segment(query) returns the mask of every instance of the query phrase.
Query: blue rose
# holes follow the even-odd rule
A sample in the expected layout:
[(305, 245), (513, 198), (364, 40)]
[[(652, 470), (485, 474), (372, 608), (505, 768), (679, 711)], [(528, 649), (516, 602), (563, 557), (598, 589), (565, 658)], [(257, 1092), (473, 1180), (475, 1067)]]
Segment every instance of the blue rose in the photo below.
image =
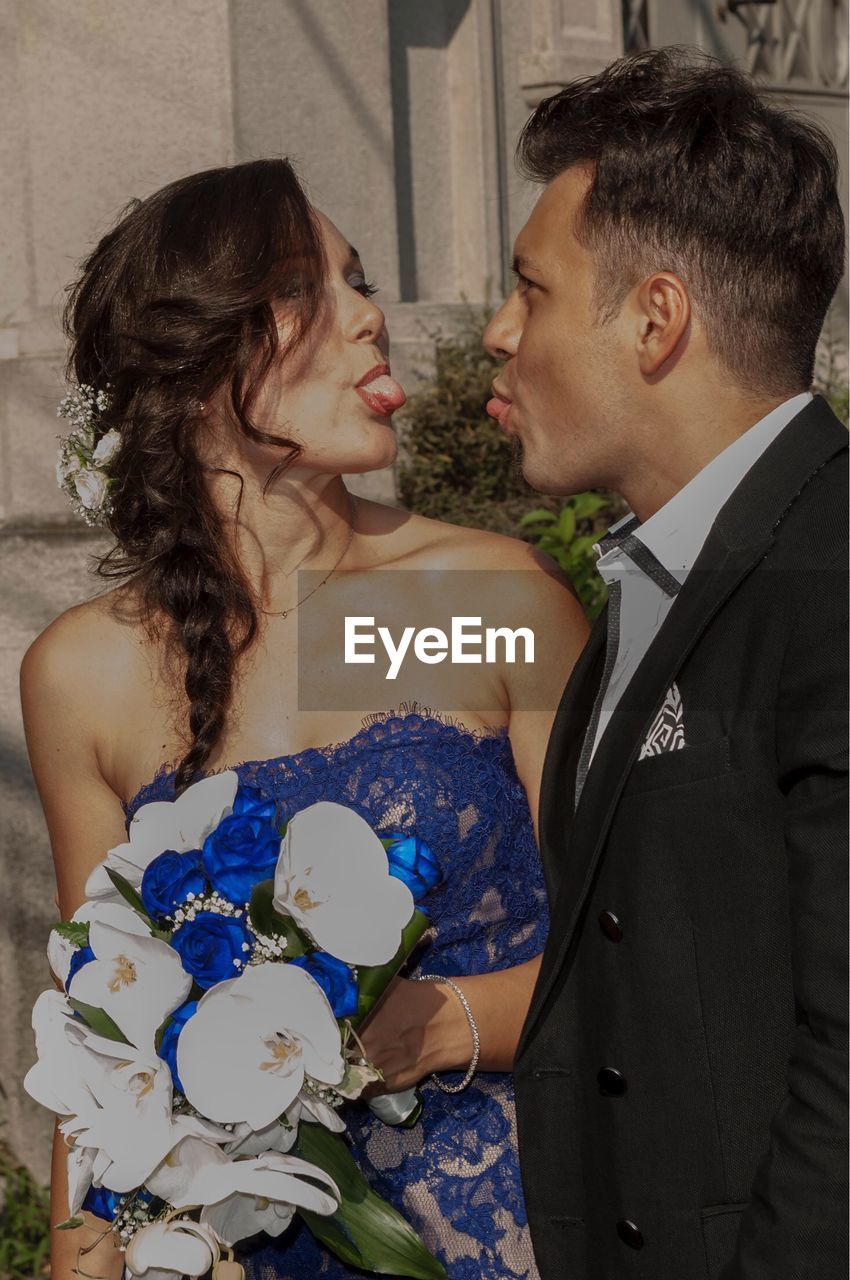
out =
[[(183, 924), (174, 935), (170, 944), (179, 954), (184, 969), (204, 988), (210, 988), (220, 982), (237, 976), (250, 956), (251, 938), (242, 920), (209, 912), (199, 912), (194, 919)], [(240, 966), (234, 965), (234, 960), (240, 960)]]
[(186, 901), (189, 893), (200, 895), (205, 892), (206, 882), (198, 851), (183, 853), (167, 850), (154, 859), (148, 866), (143, 875), (140, 894), (145, 908), (152, 917), (171, 916), (178, 905)]
[(315, 951), (311, 955), (300, 957), (290, 962), (306, 971), (319, 985), (325, 993), (337, 1019), (353, 1016), (358, 1010), (358, 986), (351, 969), (348, 965), (329, 954), (321, 951)]
[(275, 800), (266, 798), (258, 788), (251, 786), (240, 781), (232, 809), (233, 814), (249, 814), (253, 816), (262, 818), (274, 825), (277, 806)]
[(276, 807), (274, 801), (265, 800), (257, 789), (245, 786), (237, 792), (232, 813), (224, 818), (203, 843), (203, 864), (214, 888), (229, 901), (238, 905), (246, 904), (256, 883), (273, 877), (278, 859), (281, 837), (274, 825)]
[(83, 1200), (81, 1208), (94, 1214), (98, 1217), (111, 1222), (114, 1218), (119, 1205), (126, 1193), (117, 1193), (103, 1186), (97, 1187), (91, 1184)]
[(414, 900), (418, 903), (442, 878), (441, 868), (433, 852), (425, 842), (417, 837), (398, 834), (390, 837), (392, 842), (387, 849), (390, 874), (403, 881), (411, 890)]
[(95, 1186), (92, 1183), (81, 1205), (81, 1210), (87, 1210), (105, 1220), (113, 1220), (120, 1202), (132, 1194), (137, 1202), (146, 1205), (151, 1203), (154, 1196), (144, 1188), (140, 1188), (133, 1192), (118, 1193), (102, 1186)]
[(159, 1050), (159, 1057), (165, 1061), (170, 1069), (174, 1086), (180, 1093), (185, 1093), (177, 1071), (177, 1044), (184, 1025), (195, 1012), (199, 1002), (195, 1000), (189, 1000), (172, 1012), (170, 1019), (164, 1030)]
[(67, 993), (72, 980), (81, 967), (89, 962), (97, 958), (90, 946), (86, 945), (75, 950), (71, 957), (68, 975), (65, 984), (65, 989)]

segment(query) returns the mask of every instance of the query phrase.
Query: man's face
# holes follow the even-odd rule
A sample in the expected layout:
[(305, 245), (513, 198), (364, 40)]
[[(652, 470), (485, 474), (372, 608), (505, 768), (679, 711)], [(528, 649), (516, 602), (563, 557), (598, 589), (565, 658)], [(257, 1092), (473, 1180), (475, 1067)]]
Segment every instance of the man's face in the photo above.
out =
[(576, 166), (555, 177), (544, 189), (515, 246), (516, 287), (489, 324), (483, 340), (489, 352), (506, 363), (494, 382), (495, 398), (487, 408), (521, 450), (523, 475), (540, 492), (571, 494), (602, 485), (614, 488), (627, 463), (624, 430), (629, 397), (625, 393), (629, 333), (620, 317), (603, 326), (595, 319), (594, 254), (577, 240), (574, 228), (591, 177), (587, 168)]

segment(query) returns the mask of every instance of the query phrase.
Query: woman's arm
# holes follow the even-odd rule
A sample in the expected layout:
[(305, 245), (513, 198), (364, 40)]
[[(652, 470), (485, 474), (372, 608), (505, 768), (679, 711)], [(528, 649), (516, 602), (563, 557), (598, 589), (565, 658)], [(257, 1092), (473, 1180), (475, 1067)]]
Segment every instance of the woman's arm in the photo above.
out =
[[(511, 576), (512, 589), (522, 591), (520, 617), (535, 633), (535, 663), (506, 665), (501, 670), (509, 716), (508, 729), (517, 771), (525, 788), (536, 836), (541, 775), (551, 727), (566, 682), (590, 631), (583, 610), (552, 562), (519, 545), (516, 564), (505, 565), (505, 539), (498, 539), (499, 566), (535, 570)], [(445, 985), (396, 979), (361, 1035), (367, 1054), (383, 1071), (386, 1092), (405, 1090), (433, 1071), (466, 1070), (474, 1048), (465, 1012), (455, 993)], [(481, 1041), (479, 1070), (510, 1071), (539, 969), (540, 956), (524, 963), (485, 975), (451, 975), (470, 1003)]]
[[(21, 699), (28, 754), (50, 836), (58, 888), (57, 901), (62, 919), (68, 919), (85, 898), (84, 886), (89, 873), (108, 850), (126, 839), (124, 817), (119, 798), (105, 782), (99, 770), (96, 743), (109, 721), (96, 678), (98, 663), (92, 649), (92, 630), (74, 610), (62, 615), (35, 640), (26, 653), (20, 671)], [(51, 1280), (73, 1280), (80, 1250), (94, 1244), (109, 1224), (86, 1212), (84, 1228), (51, 1233)], [(58, 1128), (54, 1138), (51, 1186), (51, 1227), (68, 1219), (67, 1149)], [(123, 1257), (110, 1235), (79, 1259), (82, 1272), (115, 1280), (122, 1275)]]

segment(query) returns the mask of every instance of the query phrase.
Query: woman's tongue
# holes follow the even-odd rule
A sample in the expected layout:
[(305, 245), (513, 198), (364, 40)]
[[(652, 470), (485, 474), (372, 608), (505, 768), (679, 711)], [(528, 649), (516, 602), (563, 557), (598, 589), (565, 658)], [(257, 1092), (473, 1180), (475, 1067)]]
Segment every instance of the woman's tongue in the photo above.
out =
[(400, 385), (390, 376), (385, 374), (377, 377), (367, 384), (355, 388), (370, 407), (385, 415), (389, 415), (403, 406), (406, 401), (406, 396)]

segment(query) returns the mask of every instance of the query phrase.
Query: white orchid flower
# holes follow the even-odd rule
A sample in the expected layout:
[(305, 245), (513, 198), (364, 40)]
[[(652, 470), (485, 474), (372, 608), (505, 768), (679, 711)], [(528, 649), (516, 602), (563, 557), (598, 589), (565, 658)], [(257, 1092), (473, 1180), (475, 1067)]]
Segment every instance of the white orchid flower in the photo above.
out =
[(106, 872), (107, 866), (119, 873), (136, 889), (140, 887), (145, 870), (156, 857), (167, 850), (181, 853), (201, 848), (206, 838), (232, 810), (238, 786), (238, 776), (234, 770), (225, 770), (192, 784), (175, 801), (156, 801), (140, 806), (130, 823), (127, 842), (114, 847), (90, 874), (86, 886), (87, 898), (121, 900)]
[(224, 1129), (201, 1117), (172, 1114), (172, 1097), (170, 1073), (166, 1064), (158, 1059), (125, 1059), (111, 1056), (111, 1052), (122, 1048), (114, 1043), (97, 1038), (98, 1050), (111, 1067), (97, 1096), (98, 1112), (84, 1124), (78, 1119), (68, 1119), (59, 1125), (63, 1133), (73, 1136), (78, 1144), (97, 1148), (92, 1172), (94, 1185), (105, 1185), (120, 1193), (132, 1190), (145, 1182), (151, 1173), (180, 1141), (188, 1136), (201, 1138), (210, 1143), (227, 1141), (231, 1135)]
[[(321, 1214), (333, 1214), (339, 1203), (339, 1190), (329, 1176), (311, 1163), (276, 1151), (265, 1151), (255, 1158), (228, 1159), (218, 1147), (189, 1136), (182, 1140), (146, 1181), (147, 1188), (176, 1209), (203, 1204), (201, 1221), (210, 1226), (221, 1243), (230, 1245), (261, 1230), (277, 1236), (290, 1224), (296, 1205)], [(323, 1182), (327, 1190), (322, 1190), (306, 1178)]]
[(70, 1149), (67, 1156), (69, 1217), (74, 1217), (79, 1211), (92, 1182), (95, 1154), (94, 1150), (75, 1146)]
[(200, 1220), (212, 1229), (219, 1240), (228, 1245), (232, 1245), (261, 1231), (272, 1237), (277, 1237), (291, 1224), (295, 1210), (288, 1204), (253, 1195), (238, 1193), (219, 1203), (203, 1208)]
[(224, 1145), (223, 1150), (227, 1155), (238, 1156), (254, 1156), (273, 1151), (284, 1154), (290, 1151), (298, 1136), (298, 1123), (288, 1123), (289, 1117), (298, 1106), (297, 1102), (291, 1105), (286, 1114), (287, 1124), (277, 1120), (257, 1131), (244, 1122), (234, 1126), (230, 1142)]
[(221, 1123), (245, 1121), (256, 1131), (264, 1128), (285, 1112), (301, 1091), (306, 1074), (324, 1084), (337, 1085), (345, 1073), (339, 1028), (325, 993), (305, 970), (292, 965), (269, 962), (250, 967), (238, 977), (219, 983), (202, 997), (194, 1014), (184, 1026), (177, 1044), (177, 1069), (188, 1100), (202, 1114)]
[(300, 1158), (269, 1150), (256, 1157), (230, 1159), (216, 1146), (193, 1137), (185, 1137), (145, 1180), (149, 1190), (178, 1210), (201, 1204), (214, 1211), (201, 1219), (214, 1227), (217, 1237), (222, 1243), (231, 1244), (244, 1236), (236, 1233), (236, 1221), (249, 1221), (248, 1236), (263, 1228), (254, 1224), (255, 1200), (278, 1206), (273, 1220), (283, 1222), (281, 1229), (291, 1220), (295, 1207), (303, 1207), (321, 1214), (332, 1214), (338, 1206), (340, 1195), (334, 1180), (318, 1167)]
[(125, 1265), (130, 1277), (140, 1276), (147, 1280), (182, 1280), (183, 1276), (194, 1277), (201, 1276), (220, 1260), (220, 1250), (213, 1231), (206, 1225), (185, 1218), (144, 1225), (132, 1236), (125, 1255)]
[(302, 1091), (285, 1112), (283, 1122), (276, 1120), (258, 1131), (243, 1122), (235, 1125), (230, 1142), (224, 1145), (223, 1151), (228, 1155), (251, 1156), (272, 1152), (286, 1153), (290, 1151), (298, 1136), (298, 1128), (302, 1119), (310, 1123), (319, 1123), (333, 1132), (345, 1132), (346, 1125), (335, 1108), (315, 1095)]
[(345, 1132), (346, 1125), (335, 1108), (315, 1095), (302, 1090), (298, 1097), (286, 1113), (288, 1119), (297, 1129), (297, 1125), (302, 1119), (310, 1123), (318, 1123), (334, 1132)]
[(173, 1207), (179, 1209), (206, 1202), (207, 1194), (211, 1188), (210, 1171), (229, 1166), (230, 1160), (219, 1146), (197, 1137), (189, 1136), (182, 1138), (147, 1177), (145, 1185), (149, 1191)]
[(81, 1026), (64, 996), (58, 990), (47, 990), (39, 995), (32, 1012), (32, 1023), (36, 1041), (37, 1060), (27, 1073), (23, 1082), (24, 1089), (40, 1104), (62, 1116), (87, 1115), (94, 1111), (93, 1095), (86, 1076), (102, 1069), (96, 1060), (79, 1059), (77, 1041), (69, 1038), (68, 1033)]
[[(255, 1158), (233, 1161), (228, 1169), (218, 1169), (208, 1192), (229, 1183), (232, 1190), (224, 1199), (208, 1193), (200, 1221), (210, 1226), (221, 1243), (230, 1246), (260, 1231), (279, 1236), (291, 1222), (295, 1208), (300, 1207), (326, 1216), (335, 1212), (340, 1202), (340, 1192), (330, 1175), (311, 1163), (290, 1155), (270, 1152)], [(316, 1186), (315, 1181), (323, 1183), (326, 1190)]]
[(186, 999), (192, 987), (192, 978), (183, 968), (178, 953), (162, 940), (129, 933), (105, 923), (94, 921), (90, 927), (89, 944), (96, 957), (77, 971), (68, 988), (69, 998), (104, 1010), (131, 1043), (140, 1051), (153, 1051), (155, 1033), (166, 1017)]
[(60, 1131), (80, 1149), (88, 1150), (91, 1156), (76, 1156), (71, 1189), (75, 1199), (84, 1180), (83, 1197), (89, 1184), (106, 1185), (118, 1193), (136, 1189), (184, 1136), (198, 1136), (217, 1143), (230, 1142), (232, 1133), (202, 1118), (172, 1115), (172, 1085), (169, 1067), (153, 1053), (143, 1054), (134, 1048), (96, 1035), (73, 1015), (69, 1005), (59, 991), (46, 991), (38, 998), (32, 1015), (39, 1058), (24, 1080), (24, 1088), (36, 1100), (61, 1116)]
[(389, 864), (384, 846), (365, 820), (349, 807), (330, 802), (319, 802), (300, 811), (289, 822), (282, 842), (274, 880), (274, 906), (292, 917), (310, 936), (316, 945), (342, 961), (353, 964), (378, 965), (390, 962), (400, 946), (402, 932), (414, 913), (414, 900), (410, 890), (401, 880), (389, 874)]
[[(108, 901), (85, 901), (71, 917), (72, 922), (104, 923), (128, 933), (146, 937), (150, 935), (149, 928), (137, 913), (122, 901), (118, 902)], [(64, 986), (67, 981), (71, 960), (77, 948), (52, 928), (48, 940), (47, 955), (51, 971)]]

